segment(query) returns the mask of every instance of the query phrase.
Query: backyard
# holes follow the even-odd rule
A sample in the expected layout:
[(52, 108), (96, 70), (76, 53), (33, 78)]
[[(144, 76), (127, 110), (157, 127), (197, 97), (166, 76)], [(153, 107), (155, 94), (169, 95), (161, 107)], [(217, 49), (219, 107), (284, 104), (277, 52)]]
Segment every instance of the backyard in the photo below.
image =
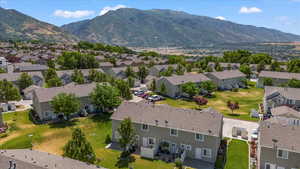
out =
[(231, 140), (229, 143), (227, 154), (227, 158), (225, 168), (223, 169), (248, 169), (249, 167), (249, 157), (248, 146), (247, 142), (239, 140)]
[[(221, 113), (226, 117), (243, 120), (252, 121), (258, 121), (258, 119), (256, 118), (252, 118), (250, 117), (250, 113), (251, 109), (259, 109), (258, 105), (262, 102), (264, 90), (263, 89), (252, 87), (253, 88), (245, 89), (241, 89), (240, 88), (238, 92), (226, 91), (218, 91), (214, 93), (215, 97), (213, 98), (208, 98), (208, 102), (207, 105), (201, 106), (200, 106), (193, 101), (180, 100), (176, 100), (169, 98), (165, 100), (158, 102), (158, 104), (165, 104), (176, 107), (182, 108), (197, 109), (201, 109), (211, 107), (217, 110)], [(234, 102), (238, 102), (239, 104), (239, 109), (233, 111), (233, 113), (227, 106), (227, 102), (229, 101)]]
[[(118, 158), (121, 152), (105, 148), (105, 139), (107, 135), (111, 133), (111, 123), (108, 117), (102, 117), (98, 116), (83, 118), (74, 119), (69, 122), (54, 124), (50, 124), (36, 125), (32, 123), (28, 112), (18, 112), (14, 113), (4, 114), (4, 120), (9, 124), (10, 128), (9, 133), (0, 135), (0, 149), (11, 149), (32, 148), (39, 151), (48, 152), (53, 154), (62, 155), (63, 151), (62, 150), (63, 147), (71, 137), (72, 129), (77, 127), (83, 130), (88, 140), (92, 145), (96, 154), (98, 159), (100, 160), (99, 165), (110, 169), (121, 168), (129, 168), (127, 167), (118, 167), (122, 164), (118, 162)], [(129, 164), (133, 167), (141, 169), (152, 168), (169, 169), (174, 167), (174, 164), (170, 163), (170, 164), (160, 161), (153, 161), (142, 159), (138, 156), (135, 156), (135, 161)]]

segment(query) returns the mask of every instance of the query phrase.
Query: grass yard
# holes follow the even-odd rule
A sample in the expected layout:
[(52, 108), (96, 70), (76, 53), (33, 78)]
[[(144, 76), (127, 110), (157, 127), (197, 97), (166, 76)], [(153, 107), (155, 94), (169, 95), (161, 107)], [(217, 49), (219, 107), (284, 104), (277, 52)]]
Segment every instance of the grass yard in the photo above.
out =
[[(120, 152), (115, 150), (105, 149), (105, 139), (107, 135), (111, 133), (111, 122), (105, 117), (101, 117), (99, 116), (91, 118), (83, 118), (75, 119), (70, 122), (55, 124), (50, 124), (36, 125), (32, 123), (29, 117), (28, 112), (18, 112), (14, 113), (4, 114), (4, 119), (9, 125), (11, 127), (6, 137), (0, 137), (0, 149), (11, 149), (32, 148), (36, 150), (52, 153), (53, 154), (62, 155), (63, 151), (62, 150), (63, 147), (71, 137), (72, 129), (77, 128), (81, 128), (85, 133), (88, 140), (92, 145), (98, 158), (102, 161), (98, 164), (106, 168), (115, 169), (120, 167), (116, 166)], [(139, 156), (135, 156), (135, 160), (133, 163), (129, 164), (135, 168), (144, 169), (169, 169), (174, 167), (174, 164), (170, 164), (160, 161), (151, 161), (143, 159), (142, 160)]]
[[(219, 91), (215, 92), (215, 98), (209, 98), (208, 100), (208, 104), (204, 106), (200, 106), (195, 103), (196, 102), (190, 101), (180, 100), (176, 100), (168, 98), (166, 100), (158, 102), (158, 104), (167, 104), (171, 106), (182, 108), (191, 108), (189, 109), (206, 108), (211, 107), (217, 110), (221, 113), (226, 117), (243, 120), (252, 121), (258, 121), (258, 119), (249, 117), (251, 109), (258, 109), (258, 104), (262, 102), (264, 92), (263, 89), (257, 88), (250, 88), (248, 89), (241, 89), (237, 92), (227, 91)], [(239, 102), (239, 104), (240, 108), (238, 110), (234, 110), (233, 114), (230, 109), (227, 106), (227, 101)]]
[(249, 167), (249, 159), (248, 146), (247, 142), (238, 140), (231, 140), (228, 147), (227, 153), (227, 157), (226, 164), (224, 169), (248, 169)]

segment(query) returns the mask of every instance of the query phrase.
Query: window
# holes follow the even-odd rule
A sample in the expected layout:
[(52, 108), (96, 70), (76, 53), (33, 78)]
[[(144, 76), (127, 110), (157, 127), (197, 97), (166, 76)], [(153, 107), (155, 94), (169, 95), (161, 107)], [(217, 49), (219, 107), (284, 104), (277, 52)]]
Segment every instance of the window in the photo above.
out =
[(191, 151), (192, 149), (191, 145), (186, 145), (186, 150)]
[(191, 145), (181, 144), (181, 149), (184, 150), (191, 151)]
[(203, 142), (204, 140), (204, 135), (196, 133), (195, 136), (196, 141), (200, 141)]
[(277, 166), (277, 169), (286, 169), (283, 167)]
[(142, 124), (142, 128), (140, 128), (144, 131), (149, 131), (149, 126), (146, 124)]
[(178, 136), (178, 130), (176, 129), (170, 129), (170, 135), (173, 136)]
[(154, 145), (155, 143), (155, 138), (148, 138), (148, 145)]
[(278, 149), (277, 152), (277, 157), (280, 158), (284, 159), (288, 159), (288, 151)]
[(271, 164), (267, 163), (265, 163), (265, 169), (271, 169)]
[(202, 157), (209, 158), (211, 158), (211, 149), (205, 148), (203, 148), (202, 155)]

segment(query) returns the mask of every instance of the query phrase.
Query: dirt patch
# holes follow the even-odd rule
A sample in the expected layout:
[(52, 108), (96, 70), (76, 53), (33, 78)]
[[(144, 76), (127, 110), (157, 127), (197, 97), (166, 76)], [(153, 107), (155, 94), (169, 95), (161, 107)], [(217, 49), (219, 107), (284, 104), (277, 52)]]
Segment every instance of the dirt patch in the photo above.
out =
[(17, 137), (21, 135), (21, 133), (14, 133), (12, 134), (8, 134), (8, 136), (0, 139), (0, 144), (2, 144), (8, 141)]
[(65, 138), (56, 138), (54, 139), (48, 139), (41, 144), (35, 145), (34, 145), (33, 149), (36, 150), (37, 150), (41, 151), (46, 152), (57, 155), (61, 155), (63, 154), (63, 150), (62, 150), (64, 145), (66, 144), (68, 140)]

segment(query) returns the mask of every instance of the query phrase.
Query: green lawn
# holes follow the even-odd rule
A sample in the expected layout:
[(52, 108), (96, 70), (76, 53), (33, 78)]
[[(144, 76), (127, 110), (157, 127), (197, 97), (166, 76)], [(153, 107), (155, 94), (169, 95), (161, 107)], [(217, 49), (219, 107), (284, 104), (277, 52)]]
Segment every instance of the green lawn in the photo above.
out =
[(227, 158), (226, 162), (225, 169), (248, 169), (249, 167), (249, 161), (248, 146), (247, 142), (238, 140), (231, 140), (228, 147), (227, 154)]
[[(16, 113), (4, 114), (4, 119), (9, 125), (14, 127), (8, 132), (7, 137), (0, 138), (0, 149), (32, 148), (41, 151), (48, 152), (53, 154), (62, 155), (62, 148), (71, 137), (72, 129), (78, 127), (82, 129), (85, 133), (89, 142), (91, 143), (96, 153), (97, 157), (101, 160), (99, 164), (100, 165), (107, 168), (113, 169), (120, 168), (116, 166), (120, 152), (115, 150), (105, 149), (106, 143), (105, 145), (104, 141), (107, 135), (111, 133), (111, 121), (106, 119), (108, 118), (99, 116), (91, 118), (83, 118), (75, 119), (68, 123), (36, 125), (31, 122), (29, 117), (28, 112), (18, 112)], [(174, 164), (170, 164), (160, 161), (151, 161), (143, 159), (142, 160), (139, 156), (135, 156), (135, 161), (129, 165), (135, 168), (144, 169), (160, 168), (158, 169), (169, 169), (174, 167)]]
[[(258, 104), (262, 102), (264, 90), (262, 89), (252, 87), (254, 88), (245, 89), (241, 89), (237, 92), (227, 91), (218, 91), (213, 94), (215, 94), (215, 98), (209, 98), (208, 100), (208, 104), (204, 106), (200, 106), (195, 103), (196, 102), (190, 101), (180, 100), (176, 100), (168, 98), (163, 101), (157, 103), (159, 104), (167, 104), (171, 106), (182, 108), (188, 108), (192, 109), (203, 108), (211, 107), (217, 110), (221, 113), (226, 117), (250, 121), (258, 121), (258, 119), (254, 118), (252, 118), (249, 116), (251, 109), (258, 109)], [(236, 110), (235, 109), (233, 114), (231, 111), (227, 106), (227, 101), (239, 102), (240, 109)]]

